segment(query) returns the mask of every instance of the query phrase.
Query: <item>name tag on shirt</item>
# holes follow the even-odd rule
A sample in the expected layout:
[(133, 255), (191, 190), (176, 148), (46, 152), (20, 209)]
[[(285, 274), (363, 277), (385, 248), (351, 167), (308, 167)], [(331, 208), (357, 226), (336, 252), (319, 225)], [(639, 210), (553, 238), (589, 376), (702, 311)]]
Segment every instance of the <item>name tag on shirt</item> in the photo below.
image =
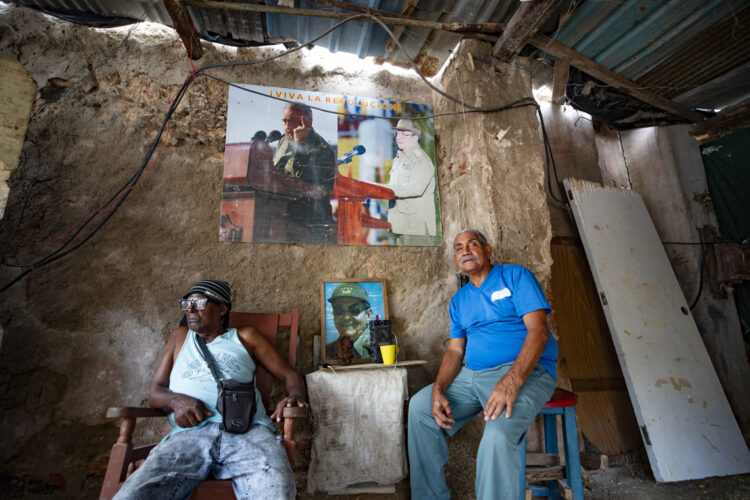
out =
[(492, 292), (491, 299), (492, 302), (504, 299), (511, 296), (511, 294), (510, 290), (506, 287), (506, 288)]

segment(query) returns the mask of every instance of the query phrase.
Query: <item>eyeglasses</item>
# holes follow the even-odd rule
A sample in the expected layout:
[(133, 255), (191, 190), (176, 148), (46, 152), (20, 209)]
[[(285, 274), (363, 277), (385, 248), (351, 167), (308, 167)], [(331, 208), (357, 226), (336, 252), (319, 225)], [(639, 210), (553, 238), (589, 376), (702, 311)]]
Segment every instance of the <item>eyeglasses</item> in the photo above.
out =
[(182, 299), (179, 301), (180, 305), (180, 309), (184, 311), (189, 311), (194, 304), (196, 310), (205, 310), (207, 306), (208, 300), (207, 298), (202, 298), (200, 299)]
[(333, 314), (338, 315), (345, 314), (343, 313), (347, 312), (353, 316), (356, 316), (369, 309), (369, 305), (362, 303), (353, 303), (346, 307), (340, 304), (332, 304)]

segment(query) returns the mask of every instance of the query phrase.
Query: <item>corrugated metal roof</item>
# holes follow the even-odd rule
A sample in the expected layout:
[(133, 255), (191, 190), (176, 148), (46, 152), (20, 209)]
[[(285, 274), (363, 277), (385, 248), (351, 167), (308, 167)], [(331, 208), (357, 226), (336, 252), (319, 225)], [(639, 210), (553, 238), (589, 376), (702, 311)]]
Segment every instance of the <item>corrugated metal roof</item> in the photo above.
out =
[[(519, 5), (519, 0), (420, 0), (409, 16), (424, 21), (477, 23), (506, 21)], [(381, 28), (372, 23), (356, 23), (351, 23), (317, 43), (333, 52), (341, 51), (355, 54), (359, 57), (378, 57), (402, 64), (407, 62), (407, 58), (389, 43), (390, 38)], [(399, 40), (407, 54), (414, 58), (431, 58), (433, 67), (439, 69), (462, 38), (460, 34), (422, 28), (409, 27), (402, 30)], [(267, 18), (269, 36), (292, 39), (302, 42), (310, 39), (333, 26), (338, 20), (269, 14)], [(351, 0), (350, 3), (391, 12), (402, 13), (408, 2), (404, 0)], [(298, 8), (309, 9), (332, 9), (311, 1), (301, 0)], [(267, 4), (276, 6), (276, 1), (268, 0)]]
[(580, 5), (568, 21), (555, 36), (556, 40), (623, 76), (647, 87), (654, 92), (670, 98), (707, 83), (746, 61), (750, 55), (748, 16), (750, 10), (747, 0), (647, 0), (616, 2), (587, 0)]
[[(146, 21), (172, 26), (171, 19), (162, 1), (80, 0), (15, 0), (13, 3), (41, 10), (52, 14), (65, 13), (68, 19), (77, 19), (83, 23), (90, 24), (87, 15), (94, 14), (104, 17), (113, 17), (129, 19), (136, 21), (142, 18)], [(188, 7), (189, 11), (194, 21), (196, 32), (203, 34), (216, 34), (235, 40), (259, 43), (267, 42), (264, 38), (262, 14), (242, 11), (224, 11), (216, 9), (203, 9)]]
[[(716, 95), (717, 87), (730, 72), (736, 73), (750, 57), (750, 46), (748, 42), (750, 3), (746, 0), (572, 0), (563, 2), (545, 25), (548, 35), (627, 78), (671, 98), (687, 91), (690, 95), (689, 103), (695, 105)], [(189, 7), (197, 31), (210, 39), (221, 41), (221, 37), (239, 43), (260, 44), (291, 40), (303, 43), (322, 33), (339, 21), (332, 19)], [(416, 19), (443, 22), (483, 23), (502, 23), (508, 21), (521, 0), (348, 0), (351, 4), (400, 13), (409, 8), (409, 16)], [(152, 21), (172, 26), (162, 2), (154, 0), (125, 1), (107, 0), (15, 0), (17, 4), (52, 10), (70, 15), (91, 14)], [(365, 57), (371, 56), (403, 64), (406, 59), (377, 25), (370, 23), (349, 23), (317, 43), (333, 52), (342, 51)], [(420, 67), (432, 74), (440, 68), (462, 36), (458, 34), (421, 28), (395, 29), (406, 52), (420, 61)], [(750, 92), (745, 86), (735, 84), (735, 90), (720, 87), (725, 102), (735, 102)], [(300, 0), (296, 6), (306, 9), (337, 10), (332, 7), (306, 0)], [(557, 30), (559, 13), (572, 7), (574, 11)], [(739, 78), (748, 76), (745, 70), (739, 72)], [(268, 0), (267, 4), (276, 6), (276, 1)], [(696, 88), (705, 85), (705, 91)]]
[[(272, 14), (267, 15), (246, 11), (212, 9), (188, 7), (197, 30), (201, 35), (216, 34), (233, 40), (257, 43), (276, 43), (287, 40), (294, 40), (303, 43), (331, 28), (338, 20), (332, 19)], [(350, 0), (349, 3), (376, 9), (400, 13), (410, 4), (417, 4), (409, 15), (415, 19), (431, 21), (477, 23), (506, 21), (518, 6), (520, 0), (420, 0)], [(70, 14), (85, 14), (91, 13), (106, 16), (146, 20), (172, 26), (171, 20), (161, 1), (76, 0), (14, 0), (16, 4)], [(355, 54), (362, 58), (372, 56), (403, 64), (408, 61), (390, 42), (388, 35), (374, 23), (352, 22), (316, 43), (333, 52), (341, 51)], [(410, 56), (430, 60), (422, 67), (439, 69), (463, 35), (422, 28), (405, 28), (400, 31), (400, 42)], [(332, 7), (305, 0), (300, 0), (298, 8), (320, 10), (339, 10)], [(265, 4), (276, 6), (277, 2), (269, 0)]]
[[(646, 86), (660, 86), (669, 87), (678, 81), (681, 88), (669, 88), (659, 89), (660, 94), (669, 98), (674, 98), (689, 89), (703, 84), (750, 60), (750, 5), (735, 15), (708, 29), (684, 45), (668, 59), (661, 64), (637, 79), (637, 83)], [(750, 86), (750, 78), (746, 78), (745, 82)]]

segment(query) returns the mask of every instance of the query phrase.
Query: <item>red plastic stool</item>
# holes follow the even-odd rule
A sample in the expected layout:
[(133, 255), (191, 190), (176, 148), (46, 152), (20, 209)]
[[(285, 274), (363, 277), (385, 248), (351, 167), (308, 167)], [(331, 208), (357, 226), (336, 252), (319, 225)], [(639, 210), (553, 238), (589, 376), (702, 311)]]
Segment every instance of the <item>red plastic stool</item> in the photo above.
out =
[[(545, 404), (540, 412), (544, 417), (545, 452), (549, 454), (559, 454), (557, 435), (557, 416), (562, 415), (566, 477), (568, 485), (572, 492), (574, 500), (583, 500), (583, 491), (575, 409), (577, 402), (577, 397), (575, 393), (560, 388), (556, 388), (551, 399)], [(524, 500), (526, 487), (526, 458), (527, 444), (525, 435), (521, 445), (521, 473), (519, 479), (521, 486), (518, 500)], [(556, 485), (549, 480), (546, 486), (529, 485), (532, 496), (555, 497)]]

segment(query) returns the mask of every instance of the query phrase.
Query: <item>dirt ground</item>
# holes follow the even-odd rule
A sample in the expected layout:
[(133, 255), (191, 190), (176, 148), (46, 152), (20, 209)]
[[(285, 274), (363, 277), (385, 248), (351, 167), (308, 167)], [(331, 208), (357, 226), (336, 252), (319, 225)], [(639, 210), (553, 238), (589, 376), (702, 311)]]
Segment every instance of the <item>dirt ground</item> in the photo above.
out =
[[(586, 470), (587, 480), (584, 489), (584, 500), (670, 500), (674, 499), (687, 500), (741, 500), (750, 499), (750, 474), (735, 476), (707, 478), (698, 480), (672, 483), (656, 483), (647, 464), (637, 464), (601, 470)], [(396, 494), (387, 495), (381, 494), (331, 495), (324, 493), (307, 494), (304, 490), (304, 480), (298, 476), (298, 498), (306, 500), (378, 500), (391, 499), (406, 500), (410, 499), (408, 479), (396, 484)]]
[(657, 483), (654, 479), (648, 465), (638, 465), (626, 466), (605, 470), (587, 471), (590, 481), (589, 488), (585, 489), (584, 499), (599, 500), (620, 499), (658, 500), (673, 499), (689, 500), (706, 499), (716, 499), (737, 500), (750, 498), (750, 474), (735, 476), (707, 478), (698, 480), (669, 483)]

